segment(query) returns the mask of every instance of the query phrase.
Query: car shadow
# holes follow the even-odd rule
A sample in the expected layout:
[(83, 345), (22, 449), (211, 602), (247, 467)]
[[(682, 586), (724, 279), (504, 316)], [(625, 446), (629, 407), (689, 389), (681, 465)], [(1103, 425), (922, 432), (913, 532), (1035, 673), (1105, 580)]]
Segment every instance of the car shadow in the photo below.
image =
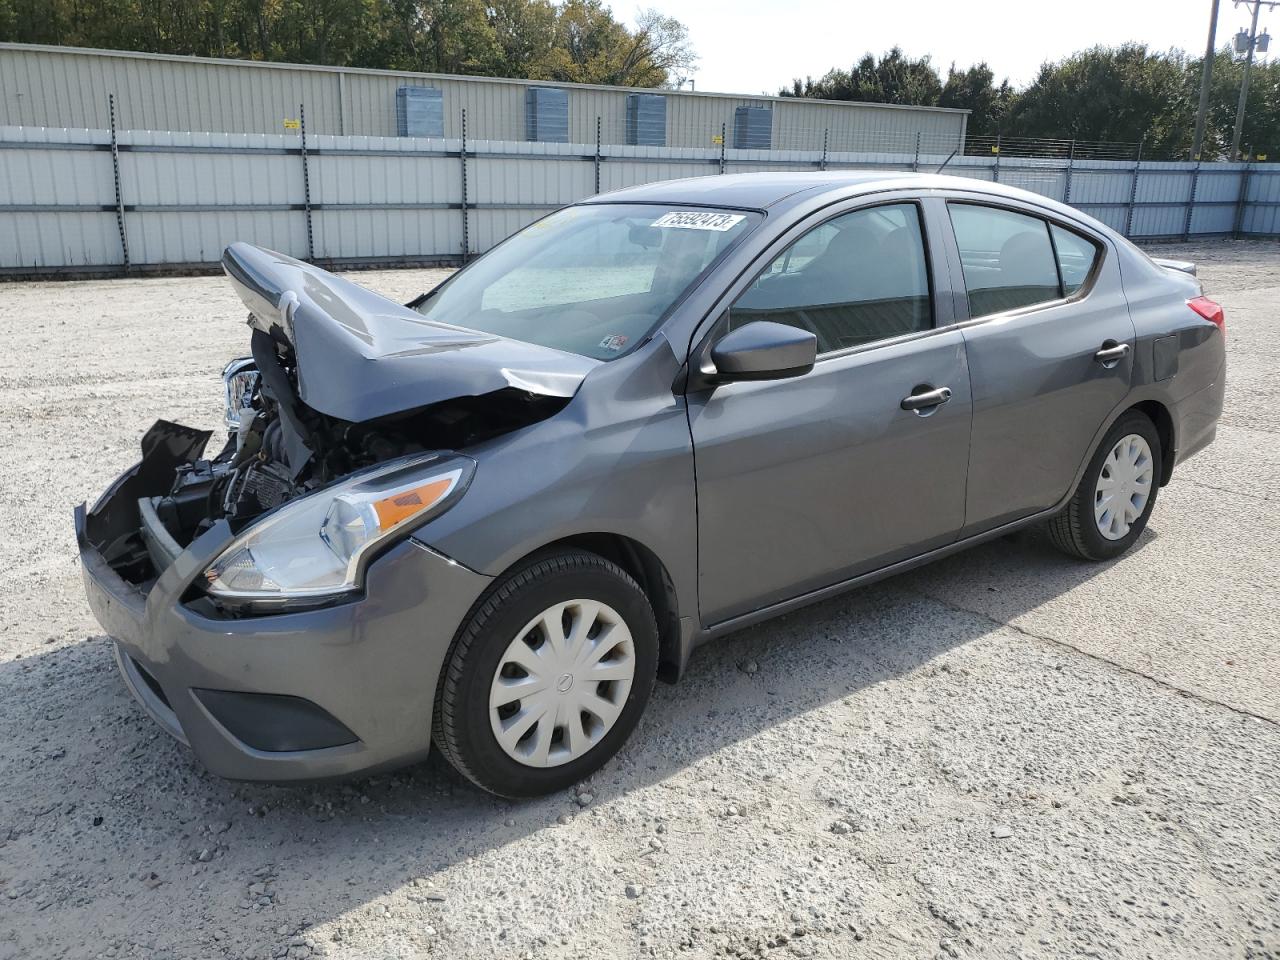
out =
[[(0, 764), (5, 789), (0, 800), (0, 860), (8, 863), (0, 891), (22, 891), (5, 905), (24, 955), (93, 953), (96, 939), (80, 951), (70, 939), (85, 921), (83, 889), (104, 889), (120, 901), (112, 926), (119, 941), (139, 944), (136, 931), (145, 927), (150, 948), (189, 942), (190, 918), (167, 906), (188, 896), (200, 900), (203, 921), (228, 929), (228, 945), (268, 947), (289, 940), (281, 932), (336, 919), (403, 887), (433, 897), (427, 885), (438, 871), (590, 812), (600, 804), (659, 784), (686, 767), (797, 716), (914, 671), (942, 668), (949, 653), (1020, 614), (1080, 586), (1112, 566), (1068, 560), (1035, 531), (1014, 535), (710, 643), (697, 651), (679, 685), (658, 684), (642, 723), (621, 754), (590, 779), (591, 805), (584, 814), (571, 791), (517, 803), (487, 796), (457, 775), (437, 754), (413, 768), (344, 783), (284, 787), (226, 782), (205, 772), (185, 748), (168, 738), (128, 697), (115, 673), (109, 642), (101, 636), (0, 665), (0, 734), (11, 744), (32, 729), (22, 753), (6, 752)], [(963, 601), (966, 591), (1002, 590), (1010, 584), (996, 620)], [(1158, 534), (1149, 528), (1134, 550), (1140, 550)]]

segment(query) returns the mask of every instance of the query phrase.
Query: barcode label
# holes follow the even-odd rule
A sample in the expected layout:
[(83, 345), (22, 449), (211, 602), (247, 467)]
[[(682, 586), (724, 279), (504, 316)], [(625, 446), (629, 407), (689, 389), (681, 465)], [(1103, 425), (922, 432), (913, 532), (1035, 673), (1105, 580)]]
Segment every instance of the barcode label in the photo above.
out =
[(742, 215), (725, 213), (691, 212), (671, 212), (665, 214), (653, 222), (652, 226), (662, 228), (705, 230), (721, 232), (728, 231), (746, 218)]

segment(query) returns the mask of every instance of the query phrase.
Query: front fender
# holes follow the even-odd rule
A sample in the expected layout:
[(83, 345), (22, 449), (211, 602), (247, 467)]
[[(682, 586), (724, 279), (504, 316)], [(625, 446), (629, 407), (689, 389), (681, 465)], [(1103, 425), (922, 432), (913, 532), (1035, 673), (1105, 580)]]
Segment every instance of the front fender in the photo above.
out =
[(697, 525), (693, 451), (684, 399), (670, 390), (679, 368), (669, 347), (659, 338), (643, 350), (594, 370), (568, 405), (553, 417), (465, 451), (478, 463), (470, 488), (454, 507), (415, 532), (415, 538), (474, 570), (496, 577), (542, 547), (568, 538), (597, 534), (620, 536), (639, 543), (659, 559), (669, 575), (680, 617), (697, 617)]

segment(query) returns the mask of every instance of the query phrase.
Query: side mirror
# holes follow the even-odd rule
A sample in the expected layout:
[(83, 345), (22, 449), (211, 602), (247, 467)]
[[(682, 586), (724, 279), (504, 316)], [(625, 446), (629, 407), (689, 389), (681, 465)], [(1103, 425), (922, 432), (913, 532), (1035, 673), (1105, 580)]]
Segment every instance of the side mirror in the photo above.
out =
[(810, 371), (814, 365), (817, 353), (817, 339), (814, 333), (771, 321), (754, 321), (728, 333), (715, 343), (709, 354), (716, 370), (712, 377), (717, 382), (782, 379), (800, 376)]

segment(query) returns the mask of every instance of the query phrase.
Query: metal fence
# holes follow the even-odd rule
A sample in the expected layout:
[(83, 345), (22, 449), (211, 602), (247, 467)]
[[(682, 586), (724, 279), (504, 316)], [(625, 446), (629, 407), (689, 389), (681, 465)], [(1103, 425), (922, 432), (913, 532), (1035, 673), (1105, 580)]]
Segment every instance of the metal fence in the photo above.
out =
[[(0, 275), (21, 276), (191, 271), (215, 266), (225, 244), (239, 238), (328, 266), (454, 264), (485, 250), (547, 211), (597, 193), (657, 180), (748, 171), (870, 169), (933, 171), (949, 155), (919, 133), (888, 151), (867, 151), (827, 142), (817, 149), (735, 149), (725, 126), (703, 147), (624, 146), (608, 143), (600, 120), (594, 144), (469, 140), (463, 111), (457, 139), (309, 135), (304, 110), (299, 110), (299, 128), (284, 134), (202, 133), (0, 127)], [(1076, 206), (1131, 237), (1153, 240), (1213, 236), (1280, 236), (1280, 166), (1270, 164), (1189, 163), (1059, 157), (1016, 157), (1001, 151), (985, 156), (951, 155), (946, 172), (1018, 186)]]

